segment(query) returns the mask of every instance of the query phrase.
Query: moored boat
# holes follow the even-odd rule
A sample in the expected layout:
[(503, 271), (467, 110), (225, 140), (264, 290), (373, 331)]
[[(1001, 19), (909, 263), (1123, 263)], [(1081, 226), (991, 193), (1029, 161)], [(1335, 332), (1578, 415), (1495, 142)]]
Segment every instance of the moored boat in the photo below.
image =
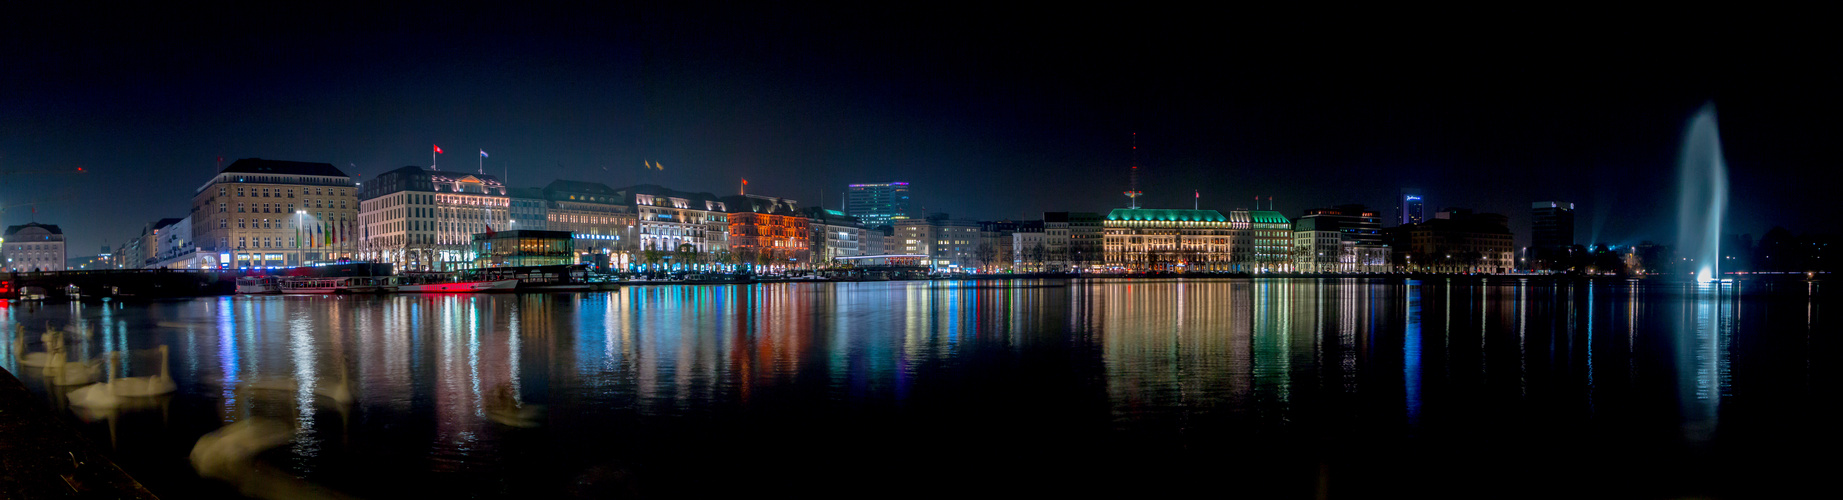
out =
[(279, 290), (285, 294), (334, 294), (373, 293), (379, 291), (380, 287), (372, 277), (332, 277), (330, 278), (287, 278), (279, 280)]
[(396, 287), (395, 291), (405, 293), (468, 293), (491, 292), (507, 292), (514, 291), (519, 283), (517, 279), (504, 279), (500, 280), (445, 281), (427, 280), (413, 280), (400, 282)]
[(493, 282), (509, 280), (516, 282), (516, 292), (584, 292), (619, 288), (617, 284), (592, 282), (586, 266), (580, 265), (552, 265), (544, 266), (493, 267), (461, 271), (456, 279), (462, 281)]
[(246, 276), (235, 279), (235, 294), (276, 294), (281, 293), (278, 278), (271, 276)]

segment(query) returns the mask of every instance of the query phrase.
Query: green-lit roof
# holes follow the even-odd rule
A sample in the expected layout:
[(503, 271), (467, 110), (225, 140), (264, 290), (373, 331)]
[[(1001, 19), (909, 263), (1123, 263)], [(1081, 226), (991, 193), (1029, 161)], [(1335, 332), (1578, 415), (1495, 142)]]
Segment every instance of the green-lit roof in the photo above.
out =
[(1257, 211), (1250, 211), (1250, 216), (1253, 223), (1269, 223), (1286, 224), (1291, 221), (1279, 212), (1275, 211)]
[(1139, 221), (1201, 221), (1226, 222), (1226, 218), (1220, 213), (1214, 210), (1166, 209), (1115, 209), (1107, 215), (1107, 220)]

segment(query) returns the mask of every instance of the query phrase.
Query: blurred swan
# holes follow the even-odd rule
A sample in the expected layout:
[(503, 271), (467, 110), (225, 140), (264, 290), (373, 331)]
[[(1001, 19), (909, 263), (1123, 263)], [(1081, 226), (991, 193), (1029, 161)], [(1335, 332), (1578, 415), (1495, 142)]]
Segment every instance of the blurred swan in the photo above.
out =
[(69, 405), (94, 411), (105, 410), (121, 406), (121, 397), (138, 397), (159, 395), (174, 392), (177, 388), (168, 371), (168, 347), (162, 344), (156, 350), (160, 356), (159, 371), (157, 375), (134, 377), (117, 377), (116, 368), (123, 353), (119, 351), (108, 352), (107, 374), (108, 378), (105, 382), (88, 385), (69, 392)]
[(109, 383), (111, 392), (119, 396), (149, 396), (168, 393), (176, 391), (176, 385), (170, 375), (169, 368), (169, 348), (165, 345), (160, 345), (155, 349), (159, 355), (158, 374), (146, 376), (117, 378), (113, 372), (113, 367), (117, 365), (117, 361), (124, 353), (120, 351), (113, 351), (109, 353), (110, 378)]
[(52, 329), (47, 323), (47, 331), (41, 335), (41, 341), (46, 347), (46, 351), (36, 352), (26, 352), (25, 333), (23, 325), (15, 324), (14, 349), (16, 359), (21, 367), (43, 368), (51, 366), (63, 355), (63, 335), (61, 331)]
[(241, 494), (255, 498), (274, 499), (344, 499), (350, 497), (292, 476), (257, 460), (257, 454), (289, 442), (296, 431), (292, 426), (264, 418), (249, 418), (228, 425), (201, 437), (190, 452), (189, 460), (200, 476), (224, 481), (236, 487)]
[[(317, 397), (324, 398), (339, 406), (350, 406), (355, 400), (351, 390), (350, 385), (342, 374), (339, 381), (317, 381), (314, 386), (313, 392)], [(300, 383), (298, 379), (291, 377), (270, 377), (250, 380), (239, 384), (239, 388), (255, 390), (265, 390), (291, 392), (298, 390)]]
[(529, 404), (519, 401), (513, 393), (510, 384), (501, 384), (495, 390), (490, 399), (486, 403), (485, 414), (491, 420), (497, 423), (511, 427), (530, 428), (539, 426), (546, 415), (546, 407), (542, 405)]
[[(348, 408), (355, 400), (343, 356), (336, 356), (330, 369), (337, 377), (321, 377), (314, 380), (313, 392), (317, 397), (327, 399), (336, 406)], [(285, 391), (298, 391), (301, 381), (292, 377), (261, 377), (248, 380), (238, 385), (242, 389)]]
[[(343, 357), (336, 357), (331, 370), (337, 377), (322, 377), (314, 380), (312, 391), (316, 399), (324, 403), (339, 415), (342, 429), (349, 427), (351, 411), (356, 400)], [(294, 393), (299, 390), (301, 383), (299, 379), (291, 377), (258, 377), (239, 383), (236, 388), (239, 391), (252, 390)]]
[[(56, 386), (69, 386), (93, 383), (102, 376), (103, 362), (96, 359), (88, 359), (71, 360), (61, 352), (54, 356), (52, 364), (46, 367), (46, 373), (51, 383)], [(87, 358), (88, 342), (91, 331), (79, 322), (76, 335), (79, 344), (75, 350), (81, 357)], [(61, 339), (55, 346), (61, 350), (65, 347)]]
[(102, 376), (103, 363), (99, 360), (69, 361), (62, 359), (57, 359), (52, 366), (46, 367), (46, 372), (52, 384), (58, 386), (70, 386), (88, 384), (92, 383)]

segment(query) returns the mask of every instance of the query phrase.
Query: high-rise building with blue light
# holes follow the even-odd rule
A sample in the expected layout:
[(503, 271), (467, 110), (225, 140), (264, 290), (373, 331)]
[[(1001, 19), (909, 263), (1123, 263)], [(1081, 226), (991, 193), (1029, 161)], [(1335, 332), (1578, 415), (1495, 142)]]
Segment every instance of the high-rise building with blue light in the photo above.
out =
[(865, 227), (870, 228), (893, 225), (892, 219), (911, 216), (911, 201), (910, 186), (908, 182), (888, 182), (882, 183), (852, 184), (848, 186), (846, 205), (846, 214), (858, 218)]
[(1402, 189), (1398, 207), (1400, 217), (1399, 224), (1404, 225), (1421, 223), (1426, 221), (1425, 212), (1425, 205), (1420, 189)]

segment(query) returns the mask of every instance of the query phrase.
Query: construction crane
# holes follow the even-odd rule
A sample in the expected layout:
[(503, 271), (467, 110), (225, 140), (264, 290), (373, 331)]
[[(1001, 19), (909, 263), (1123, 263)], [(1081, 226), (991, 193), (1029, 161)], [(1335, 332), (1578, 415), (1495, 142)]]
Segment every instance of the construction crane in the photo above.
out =
[(88, 173), (84, 167), (76, 167), (73, 169), (68, 168), (60, 169), (30, 170), (0, 170), (0, 176), (9, 175), (34, 174), (66, 174), (75, 175)]
[[(83, 166), (73, 168), (48, 169), (40, 170), (0, 170), (0, 178), (12, 175), (37, 174), (46, 174), (57, 175), (61, 174), (72, 175), (79, 175), (89, 173)], [(27, 206), (33, 206), (51, 202), (67, 200), (74, 197), (72, 192), (66, 192), (61, 194), (43, 198), (24, 203), (0, 206), (0, 215), (4, 214), (8, 209)]]
[(34, 207), (41, 204), (68, 200), (74, 197), (73, 193), (66, 192), (57, 195), (41, 198), (24, 203), (0, 206), (0, 215), (5, 214), (7, 210), (20, 207)]

